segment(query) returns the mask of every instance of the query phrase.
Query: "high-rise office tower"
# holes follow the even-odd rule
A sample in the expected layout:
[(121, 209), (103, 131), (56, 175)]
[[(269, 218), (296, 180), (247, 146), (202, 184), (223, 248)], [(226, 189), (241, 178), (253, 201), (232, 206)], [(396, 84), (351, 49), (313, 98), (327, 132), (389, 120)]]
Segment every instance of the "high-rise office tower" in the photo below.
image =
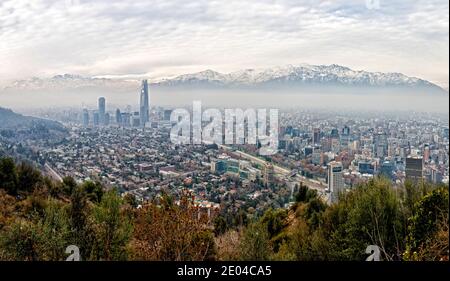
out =
[(405, 170), (406, 174), (406, 178), (416, 182), (422, 180), (423, 178), (423, 158), (418, 156), (412, 157), (414, 156), (410, 156), (406, 158), (406, 165)]
[(385, 150), (386, 152), (386, 145), (384, 144), (380, 144), (375, 147), (375, 153), (377, 157), (382, 158), (386, 155)]
[(138, 127), (143, 124), (140, 123), (141, 116), (139, 112), (134, 112), (132, 118), (132, 126), (134, 127)]
[(104, 97), (100, 97), (98, 101), (98, 110), (99, 124), (104, 125), (105, 121), (106, 105), (106, 101)]
[(120, 109), (117, 109), (116, 112), (116, 123), (119, 125), (123, 124), (122, 123), (122, 115)]
[(431, 182), (435, 183), (439, 183), (442, 182), (443, 177), (441, 172), (437, 169), (436, 168), (432, 168), (430, 172), (431, 172)]
[(427, 163), (430, 159), (430, 148), (429, 144), (425, 144), (424, 146), (423, 153), (423, 158), (424, 162), (426, 162)]
[(172, 110), (168, 109), (169, 110), (164, 110), (164, 115), (163, 119), (166, 121), (170, 121), (170, 117), (172, 112)]
[(145, 125), (149, 120), (149, 101), (148, 84), (147, 80), (143, 80), (142, 83), (141, 87), (140, 100), (140, 122), (141, 126), (145, 126)]
[(348, 146), (350, 142), (350, 128), (348, 126), (344, 126), (343, 130), (342, 128), (342, 133), (340, 137), (341, 145), (345, 147), (349, 147)]
[(337, 202), (339, 193), (343, 191), (344, 190), (343, 171), (343, 166), (341, 162), (338, 162), (334, 161), (332, 162), (331, 162), (327, 165), (328, 169), (327, 168), (328, 182), (328, 190), (330, 193), (330, 199), (332, 203), (333, 203)]
[(350, 129), (349, 127), (345, 125), (342, 130), (342, 135), (346, 135), (346, 136), (350, 135)]
[(313, 132), (313, 144), (320, 144), (320, 130), (319, 128), (315, 128)]
[(83, 109), (83, 113), (82, 117), (83, 121), (83, 126), (85, 127), (89, 126), (89, 113), (87, 109)]
[(100, 123), (100, 119), (99, 114), (98, 112), (94, 112), (93, 117), (93, 122), (94, 126), (98, 126)]
[(121, 122), (122, 120), (121, 124), (126, 127), (130, 126), (131, 124), (131, 114), (127, 112), (123, 113), (121, 113)]
[(339, 138), (339, 134), (338, 129), (334, 128), (331, 130), (331, 132), (330, 137), (333, 138)]
[(111, 118), (109, 113), (105, 113), (103, 123), (103, 125), (108, 126), (109, 126), (110, 122), (110, 120)]
[(395, 165), (393, 161), (384, 161), (381, 165), (380, 169), (379, 170), (379, 174), (389, 179), (393, 179), (393, 173), (395, 169)]

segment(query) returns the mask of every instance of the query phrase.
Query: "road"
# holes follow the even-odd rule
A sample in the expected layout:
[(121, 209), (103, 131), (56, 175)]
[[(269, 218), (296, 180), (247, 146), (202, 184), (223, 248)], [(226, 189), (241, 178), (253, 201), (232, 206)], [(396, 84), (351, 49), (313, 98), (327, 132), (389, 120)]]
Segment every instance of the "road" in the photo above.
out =
[[(228, 151), (238, 157), (241, 157), (251, 161), (251, 162), (256, 163), (254, 162), (264, 165), (269, 163), (267, 161), (247, 153), (241, 151), (235, 150), (227, 146), (223, 145), (217, 145), (221, 148)], [(301, 182), (310, 188), (315, 189), (320, 191), (324, 191), (325, 190), (327, 186), (316, 180), (312, 180), (300, 175), (296, 175), (295, 177), (291, 178), (291, 180)], [(286, 168), (276, 165), (272, 164), (274, 168), (275, 173), (282, 176), (288, 176), (292, 171)]]
[(53, 179), (58, 181), (61, 182), (63, 181), (62, 177), (52, 168), (46, 163), (44, 166), (51, 178), (53, 178)]

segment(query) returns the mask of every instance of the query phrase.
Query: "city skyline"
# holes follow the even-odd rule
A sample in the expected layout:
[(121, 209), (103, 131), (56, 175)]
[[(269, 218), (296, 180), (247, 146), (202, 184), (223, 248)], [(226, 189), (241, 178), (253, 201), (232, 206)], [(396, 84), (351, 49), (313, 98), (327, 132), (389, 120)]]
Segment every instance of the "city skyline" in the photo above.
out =
[[(139, 0), (0, 0), (0, 261), (139, 261), (149, 272), (144, 276), (154, 276), (159, 269), (166, 277), (257, 278), (289, 279), (304, 261), (449, 261), (449, 105), (449, 3), (444, 0), (231, 0), (227, 1)], [(177, 266), (143, 265), (143, 261), (174, 261)]]
[[(150, 120), (150, 102), (149, 89), (147, 80), (142, 80), (141, 87), (139, 94), (139, 110), (132, 112), (132, 108), (129, 104), (124, 112), (121, 112), (120, 108), (113, 109), (111, 108), (107, 109), (106, 103), (107, 99), (102, 96), (98, 98), (97, 109), (88, 109), (84, 104), (82, 111), (81, 120), (84, 127), (87, 127), (91, 125), (90, 110), (92, 113), (92, 125), (97, 126), (108, 126), (112, 120), (111, 118), (115, 119), (115, 123), (118, 125), (140, 127), (145, 127)], [(111, 116), (110, 112), (115, 112), (115, 116)]]

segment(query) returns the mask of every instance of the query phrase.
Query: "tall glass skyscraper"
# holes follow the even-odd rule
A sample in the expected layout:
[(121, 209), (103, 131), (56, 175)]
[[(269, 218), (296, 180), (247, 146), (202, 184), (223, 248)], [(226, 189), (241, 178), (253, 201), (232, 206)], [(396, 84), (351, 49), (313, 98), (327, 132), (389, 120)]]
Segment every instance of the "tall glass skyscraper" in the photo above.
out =
[(118, 110), (117, 108), (116, 113), (116, 122), (118, 125), (122, 125), (122, 114), (119, 108)]
[(83, 109), (83, 116), (82, 114), (83, 122), (83, 126), (85, 126), (85, 127), (89, 126), (89, 113), (87, 109)]
[(98, 105), (99, 123), (100, 125), (104, 125), (105, 123), (106, 104), (106, 101), (104, 97), (100, 97), (98, 101)]
[(99, 114), (98, 112), (94, 112), (93, 117), (93, 122), (94, 126), (99, 126), (100, 122)]
[(149, 99), (148, 84), (147, 80), (143, 80), (142, 83), (140, 97), (140, 122), (141, 126), (145, 126), (145, 125), (149, 120)]

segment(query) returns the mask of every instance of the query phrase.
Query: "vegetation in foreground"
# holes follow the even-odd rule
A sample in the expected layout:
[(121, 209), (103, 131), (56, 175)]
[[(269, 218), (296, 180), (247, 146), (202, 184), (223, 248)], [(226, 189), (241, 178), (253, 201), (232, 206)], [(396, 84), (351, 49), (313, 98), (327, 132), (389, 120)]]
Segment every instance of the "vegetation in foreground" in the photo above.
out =
[(174, 260), (178, 261), (203, 260), (363, 260), (369, 255), (365, 253), (367, 245), (377, 245), (380, 249), (381, 260), (448, 261), (449, 254), (448, 203), (448, 185), (439, 185), (406, 183), (402, 186), (393, 186), (389, 181), (376, 178), (341, 195), (339, 203), (329, 206), (325, 204), (315, 191), (300, 185), (295, 204), (291, 209), (267, 210), (262, 217), (255, 218), (248, 214), (231, 221), (222, 215), (217, 216), (211, 221), (194, 206), (189, 195), (176, 199), (163, 194), (159, 197), (138, 207), (136, 200), (131, 195), (121, 196), (114, 190), (105, 190), (101, 183), (88, 181), (78, 185), (72, 178), (64, 178), (63, 182), (54, 182), (26, 163), (16, 164), (11, 158), (1, 158), (0, 163), (0, 260), (36, 261), (41, 260), (66, 260), (65, 248), (70, 245), (78, 245), (82, 260)]

